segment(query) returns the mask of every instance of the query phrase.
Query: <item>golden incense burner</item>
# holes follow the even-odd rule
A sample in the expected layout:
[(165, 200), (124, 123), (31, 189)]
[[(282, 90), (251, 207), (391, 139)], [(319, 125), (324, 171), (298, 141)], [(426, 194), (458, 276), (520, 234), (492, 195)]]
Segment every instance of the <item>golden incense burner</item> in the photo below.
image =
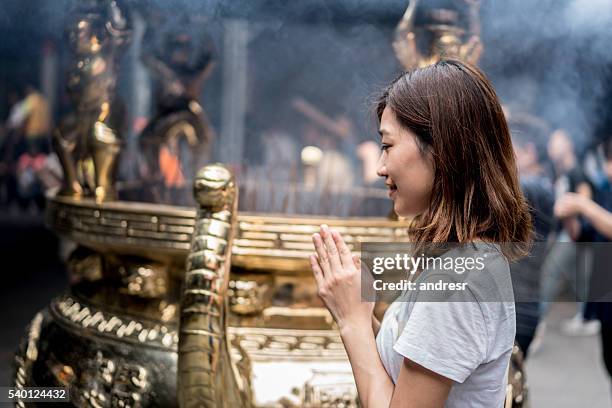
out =
[(193, 191), (198, 204), (197, 210), (144, 203), (107, 202), (58, 196), (48, 197), (47, 224), (60, 234), (80, 244), (68, 262), (73, 286), (33, 319), (19, 362), (17, 385), (44, 385), (70, 386), (74, 406), (83, 406), (139, 406), (303, 406), (351, 406), (356, 404), (356, 393), (348, 361), (331, 317), (316, 296), (316, 287), (308, 271), (307, 256), (311, 251), (310, 236), (323, 221), (342, 231), (351, 247), (365, 241), (392, 241), (405, 239), (406, 222), (381, 219), (319, 219), (236, 213), (236, 187), (229, 171), (221, 165), (208, 165), (198, 173)]

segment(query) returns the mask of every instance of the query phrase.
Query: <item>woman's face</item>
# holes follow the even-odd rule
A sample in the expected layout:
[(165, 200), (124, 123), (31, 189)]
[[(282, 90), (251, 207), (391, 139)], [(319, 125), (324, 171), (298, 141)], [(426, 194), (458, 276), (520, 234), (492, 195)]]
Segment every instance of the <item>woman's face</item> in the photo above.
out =
[(398, 216), (413, 217), (426, 211), (429, 205), (434, 178), (434, 169), (430, 154), (422, 155), (417, 144), (416, 135), (411, 131), (402, 127), (398, 121), (392, 109), (386, 107), (383, 112), (379, 131), (382, 137), (381, 144), (382, 150), (378, 165), (378, 175), (385, 178), (385, 182), (389, 190), (389, 195), (394, 203), (394, 210)]
[(548, 154), (551, 160), (557, 169), (564, 171), (570, 170), (574, 163), (574, 146), (568, 134), (563, 129), (558, 129), (551, 134), (548, 144)]

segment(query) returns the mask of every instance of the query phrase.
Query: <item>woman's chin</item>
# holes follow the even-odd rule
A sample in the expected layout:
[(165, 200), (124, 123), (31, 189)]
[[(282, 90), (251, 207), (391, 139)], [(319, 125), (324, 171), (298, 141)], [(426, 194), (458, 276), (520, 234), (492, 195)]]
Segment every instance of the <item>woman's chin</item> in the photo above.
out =
[(393, 208), (396, 215), (399, 217), (410, 219), (415, 218), (415, 217), (424, 213), (424, 210), (420, 209), (416, 209), (406, 208), (407, 207), (401, 205), (397, 200), (396, 201), (395, 199)]
[(400, 205), (399, 204), (397, 200), (395, 200), (394, 203), (393, 208), (395, 213), (398, 217), (402, 217), (406, 218), (408, 217), (412, 217), (412, 216), (409, 211), (408, 211)]

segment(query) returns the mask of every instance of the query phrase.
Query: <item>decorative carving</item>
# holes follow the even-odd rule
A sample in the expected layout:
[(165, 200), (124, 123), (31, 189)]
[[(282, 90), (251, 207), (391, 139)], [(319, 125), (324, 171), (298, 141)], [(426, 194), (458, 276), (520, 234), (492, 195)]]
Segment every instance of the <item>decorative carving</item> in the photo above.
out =
[(176, 331), (169, 327), (158, 323), (154, 324), (136, 319), (128, 319), (104, 312), (91, 306), (82, 305), (70, 296), (65, 296), (51, 303), (51, 311), (57, 319), (100, 336), (108, 336), (128, 342), (166, 349), (174, 349), (178, 343), (178, 335)]
[(85, 280), (93, 282), (102, 279), (103, 275), (102, 268), (102, 256), (98, 253), (83, 246), (79, 246), (71, 253), (67, 262), (67, 266), (72, 282), (76, 282), (81, 280)]
[[(16, 389), (22, 389), (28, 386), (29, 380), (31, 373), (32, 366), (38, 358), (38, 344), (41, 332), (41, 328), (44, 318), (43, 314), (40, 312), (35, 315), (30, 324), (27, 331), (28, 333), (24, 347), (15, 356), (15, 377), (14, 384)], [(15, 407), (24, 408), (26, 404), (20, 399), (15, 400)]]
[(105, 357), (99, 350), (92, 365), (83, 373), (82, 378), (86, 381), (81, 388), (77, 388), (79, 394), (75, 397), (77, 404), (97, 408), (105, 407), (114, 408), (139, 408), (147, 405), (145, 399), (149, 387), (148, 372), (145, 368), (139, 365)]
[[(92, 200), (83, 199), (77, 201), (58, 196), (47, 199), (47, 224), (65, 237), (102, 252), (119, 251), (165, 262), (170, 258), (181, 261), (189, 252), (191, 237), (194, 232), (196, 211), (190, 209), (139, 203), (112, 202), (98, 204)], [(308, 257), (312, 250), (311, 235), (319, 230), (320, 224), (325, 223), (340, 231), (351, 249), (356, 249), (359, 242), (398, 242), (407, 240), (408, 220), (394, 221), (381, 218), (369, 219), (350, 219), (287, 217), (268, 215), (238, 214), (237, 219), (236, 237), (232, 246), (232, 265), (253, 270), (279, 270), (299, 272), (308, 269)], [(223, 228), (223, 224), (211, 219), (209, 228), (216, 229)], [(202, 226), (208, 228), (207, 221), (203, 221)]]
[(181, 299), (178, 359), (178, 398), (180, 407), (232, 407), (247, 406), (248, 397), (244, 388), (245, 384), (240, 382), (237, 369), (231, 358), (227, 334), (227, 291), (229, 280), (231, 249), (237, 206), (237, 191), (233, 176), (229, 170), (219, 164), (206, 166), (198, 172), (194, 185), (194, 195), (199, 206), (190, 255), (188, 256), (183, 291)]
[(241, 315), (251, 315), (259, 313), (263, 311), (265, 307), (271, 303), (272, 287), (273, 281), (269, 278), (267, 282), (259, 282), (255, 280), (230, 280), (229, 285), (228, 294), (230, 306), (230, 310), (235, 313)]
[(127, 263), (119, 267), (123, 286), (120, 290), (120, 292), (135, 296), (146, 298), (161, 298), (168, 292), (168, 276), (167, 265), (159, 263), (149, 263), (145, 264), (131, 263)]
[(303, 406), (327, 408), (338, 407), (355, 408), (359, 407), (359, 401), (351, 371), (338, 372), (320, 371), (315, 371), (313, 377), (304, 385), (302, 398)]
[(265, 361), (269, 362), (281, 360), (298, 360), (309, 357), (317, 361), (332, 360), (342, 361), (348, 358), (338, 333), (330, 330), (301, 330), (256, 328), (230, 327), (229, 333), (232, 344), (240, 346), (251, 361)]

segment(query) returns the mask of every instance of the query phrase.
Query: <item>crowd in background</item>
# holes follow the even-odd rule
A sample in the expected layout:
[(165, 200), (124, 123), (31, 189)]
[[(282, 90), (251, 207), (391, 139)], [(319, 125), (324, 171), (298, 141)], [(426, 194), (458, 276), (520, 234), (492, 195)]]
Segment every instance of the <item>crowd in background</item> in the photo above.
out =
[(610, 278), (606, 276), (610, 265), (612, 252), (605, 243), (612, 240), (612, 137), (603, 135), (594, 143), (579, 143), (580, 139), (565, 129), (554, 129), (541, 119), (528, 114), (506, 112), (513, 141), (522, 188), (533, 213), (536, 243), (530, 256), (511, 266), (517, 311), (517, 343), (526, 355), (538, 351), (546, 326), (544, 322), (550, 303), (562, 297), (577, 304), (575, 317), (562, 322), (561, 333), (571, 336), (601, 335), (603, 358), (608, 374), (612, 377), (612, 314), (610, 290)]

